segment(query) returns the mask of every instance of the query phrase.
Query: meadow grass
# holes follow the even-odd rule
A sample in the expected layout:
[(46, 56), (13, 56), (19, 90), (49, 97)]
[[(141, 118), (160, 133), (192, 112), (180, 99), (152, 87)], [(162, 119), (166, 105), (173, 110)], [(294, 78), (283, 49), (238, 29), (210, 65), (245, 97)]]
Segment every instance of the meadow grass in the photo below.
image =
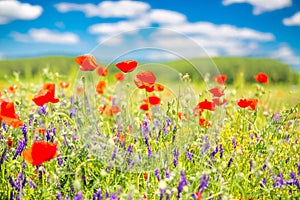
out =
[[(172, 98), (167, 88), (161, 93), (154, 93), (162, 99), (160, 106), (152, 107), (148, 112), (138, 109), (146, 94), (141, 90), (130, 91), (130, 104), (124, 104), (118, 100), (119, 94), (116, 88), (126, 89), (122, 82), (116, 83), (112, 76), (101, 78), (108, 84), (103, 95), (88, 93), (94, 89), (94, 85), (87, 77), (83, 81), (71, 75), (61, 75), (49, 69), (36, 76), (29, 75), (24, 79), (16, 74), (8, 78), (2, 85), (2, 98), (15, 103), (15, 109), (24, 124), (21, 128), (9, 127), (3, 120), (0, 129), (0, 174), (0, 199), (81, 199), (124, 199), (271, 199), (298, 199), (300, 186), (299, 134), (300, 130), (300, 93), (299, 84), (293, 82), (277, 83), (261, 84), (245, 80), (245, 76), (235, 76), (230, 85), (226, 85), (225, 96), (227, 103), (213, 111), (205, 110), (201, 115), (211, 122), (211, 127), (203, 127), (199, 125), (199, 116), (194, 116), (193, 110), (196, 105), (186, 104), (179, 105), (180, 98)], [(58, 155), (53, 159), (37, 167), (27, 163), (18, 151), (29, 148), (35, 140), (58, 141)], [(35, 105), (32, 101), (33, 96), (42, 88), (43, 83), (56, 83), (56, 96), (61, 100), (55, 104), (48, 103), (41, 107)], [(191, 83), (184, 80), (182, 84), (192, 85), (198, 103), (211, 97), (206, 85), (200, 82), (195, 82), (192, 77)], [(254, 111), (237, 106), (237, 100), (246, 98), (258, 98), (258, 106)], [(114, 114), (106, 110), (101, 114), (98, 108), (105, 105), (107, 109), (114, 104), (120, 105), (121, 110), (131, 111)], [(71, 82), (70, 88), (63, 89), (58, 86), (62, 80)], [(9, 93), (6, 88), (13, 84), (17, 86), (15, 93)], [(178, 111), (186, 111), (187, 117), (178, 118)], [(14, 142), (9, 148), (7, 142), (9, 138)], [(86, 92), (77, 92), (80, 85)], [(44, 133), (39, 132), (40, 127), (44, 129)], [(21, 145), (26, 139), (26, 146)]]

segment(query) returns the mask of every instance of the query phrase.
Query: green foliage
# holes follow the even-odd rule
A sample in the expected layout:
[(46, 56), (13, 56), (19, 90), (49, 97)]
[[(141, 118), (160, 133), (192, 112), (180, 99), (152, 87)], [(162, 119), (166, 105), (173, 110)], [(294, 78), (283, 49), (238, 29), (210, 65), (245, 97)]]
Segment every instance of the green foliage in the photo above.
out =
[[(255, 82), (253, 76), (259, 72), (263, 72), (269, 75), (270, 79), (270, 82), (277, 83), (288, 83), (297, 84), (300, 75), (287, 65), (272, 59), (260, 58), (238, 58), (218, 57), (211, 60), (207, 58), (201, 58), (189, 59), (195, 64), (206, 72), (211, 74), (212, 70), (212, 66), (216, 66), (220, 72), (227, 75), (227, 83), (232, 84), (234, 80), (240, 80), (241, 78), (246, 82)], [(43, 58), (38, 58), (14, 60), (4, 60), (0, 61), (0, 69), (1, 73), (0, 80), (5, 78), (6, 75), (10, 76), (15, 72), (19, 73), (20, 79), (30, 79), (42, 73), (44, 68), (48, 68), (53, 72), (57, 72), (61, 74), (70, 76), (76, 74), (78, 70), (78, 66), (77, 65), (72, 57), (41, 57)], [(188, 60), (177, 60), (169, 62), (162, 63), (174, 68), (181, 73), (189, 73), (193, 81), (194, 80), (203, 80), (204, 74), (202, 78), (197, 74), (199, 74)], [(109, 65), (109, 69), (111, 73), (119, 71), (114, 67)]]

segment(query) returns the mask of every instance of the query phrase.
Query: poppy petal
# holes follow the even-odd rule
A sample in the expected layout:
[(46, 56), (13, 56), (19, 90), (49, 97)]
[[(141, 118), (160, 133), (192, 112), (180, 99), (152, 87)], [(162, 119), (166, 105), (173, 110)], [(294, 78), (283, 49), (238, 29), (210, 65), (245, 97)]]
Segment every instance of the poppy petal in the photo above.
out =
[(124, 61), (117, 63), (116, 66), (118, 68), (123, 72), (125, 73), (132, 72), (137, 66), (138, 62), (133, 60), (124, 60)]

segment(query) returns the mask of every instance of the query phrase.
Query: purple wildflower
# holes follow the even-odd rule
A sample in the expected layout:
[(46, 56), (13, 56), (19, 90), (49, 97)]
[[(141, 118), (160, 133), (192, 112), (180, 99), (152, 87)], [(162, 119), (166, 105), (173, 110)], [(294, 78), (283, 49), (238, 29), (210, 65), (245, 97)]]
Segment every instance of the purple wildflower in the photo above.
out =
[(209, 143), (207, 136), (205, 139), (206, 142), (204, 147), (201, 153), (201, 157), (207, 152), (210, 147), (210, 141)]
[(251, 159), (249, 163), (250, 167), (249, 170), (252, 171), (253, 167), (253, 161)]
[(79, 190), (74, 198), (74, 200), (82, 200), (82, 192), (80, 191)]
[(108, 190), (106, 190), (105, 197), (105, 199), (108, 199), (109, 198), (109, 194)]
[(157, 168), (154, 170), (154, 174), (159, 182), (161, 179), (159, 174), (159, 170)]
[(130, 155), (132, 151), (132, 144), (129, 144), (129, 145), (126, 150), (125, 154), (128, 155)]
[(192, 161), (193, 159), (193, 154), (191, 154), (188, 150), (188, 148), (186, 148), (186, 155), (189, 161)]
[(31, 179), (29, 179), (28, 182), (30, 188), (36, 189), (36, 185), (33, 183)]
[(262, 170), (265, 170), (267, 166), (265, 163), (262, 168)]
[(237, 146), (237, 144), (235, 138), (232, 140), (232, 144), (234, 148), (235, 150)]
[[(102, 200), (102, 192), (101, 188), (99, 188), (96, 193), (97, 194), (93, 194), (96, 195), (92, 197), (96, 197), (95, 198), (95, 200)], [(93, 198), (93, 199), (94, 199), (94, 198)]]
[(228, 163), (227, 167), (231, 167), (230, 166), (233, 161), (233, 157), (231, 157)]
[(58, 165), (61, 167), (63, 164), (63, 158), (61, 157), (57, 157)]
[(3, 121), (2, 126), (5, 132), (7, 132), (7, 126), (5, 122), (4, 123)]
[(0, 159), (0, 168), (1, 170), (1, 166), (5, 159), (6, 158), (7, 148), (5, 148)]
[(208, 187), (209, 183), (208, 184), (209, 179), (208, 175), (204, 174), (203, 175), (200, 180), (200, 184), (198, 188), (198, 191), (202, 194), (204, 190)]
[(174, 148), (174, 159), (173, 163), (175, 167), (178, 165), (178, 159), (179, 153), (177, 148)]
[(219, 145), (220, 155), (220, 159), (222, 159), (224, 151), (222, 145), (222, 144)]
[(114, 160), (116, 156), (117, 150), (116, 148), (115, 148), (112, 155), (111, 159)]
[(212, 151), (210, 155), (213, 159), (214, 157), (218, 152), (218, 146), (216, 146), (215, 150), (213, 152)]
[(117, 200), (117, 198), (115, 194), (113, 192), (110, 197), (110, 200)]
[(20, 141), (19, 140), (17, 149), (13, 157), (13, 159), (17, 159), (15, 158), (19, 155), (21, 155), (21, 153), (23, 150), (25, 146), (24, 147), (24, 142), (22, 141)]
[(12, 190), (10, 193), (10, 200), (14, 200), (14, 192)]
[(70, 111), (69, 117), (72, 118), (75, 116), (77, 111), (76, 108), (72, 108), (74, 107), (70, 108), (70, 109), (69, 113)]
[(166, 170), (165, 175), (165, 177), (168, 178), (170, 178), (170, 172), (168, 167), (166, 167), (165, 172)]
[(86, 185), (86, 178), (83, 174), (82, 176), (82, 180), (84, 185)]
[(13, 181), (12, 177), (9, 177), (9, 182), (12, 187), (19, 191), (20, 191), (20, 187), (18, 187), (18, 185)]
[(60, 191), (58, 191), (56, 195), (57, 199), (58, 200), (62, 200), (62, 195)]
[(300, 185), (298, 179), (296, 177), (295, 173), (293, 172), (290, 173), (291, 180), (286, 182), (286, 184), (291, 185), (296, 185), (298, 189), (300, 189)]
[(298, 171), (297, 175), (300, 176), (300, 162), (298, 165)]
[(189, 184), (189, 183), (186, 179), (184, 174), (184, 170), (182, 170), (180, 174), (180, 181), (177, 189), (178, 189), (177, 199), (180, 199), (181, 195), (181, 193), (183, 190), (183, 188), (184, 186)]
[(288, 161), (289, 163), (290, 158), (289, 156), (285, 161), (287, 165)]

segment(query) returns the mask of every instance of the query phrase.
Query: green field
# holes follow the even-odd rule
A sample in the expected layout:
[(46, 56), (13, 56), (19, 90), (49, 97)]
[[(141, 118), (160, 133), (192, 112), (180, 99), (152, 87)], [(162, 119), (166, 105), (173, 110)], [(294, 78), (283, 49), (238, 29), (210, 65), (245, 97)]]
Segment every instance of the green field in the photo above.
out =
[[(215, 58), (214, 61), (221, 73), (228, 75), (225, 86), (214, 82), (209, 73), (202, 77), (185, 61), (164, 62), (181, 74), (189, 73), (189, 76), (175, 81), (168, 75), (162, 91), (147, 92), (143, 89), (138, 89), (132, 79), (137, 77), (136, 72), (139, 68), (127, 74), (123, 82), (117, 82), (114, 78), (114, 74), (119, 71), (113, 64), (109, 68), (109, 75), (105, 77), (97, 77), (94, 72), (82, 72), (72, 58), (60, 57), (46, 57), (48, 58), (0, 61), (0, 70), (1, 105), (0, 114), (0, 199), (124, 199), (196, 199), (300, 199), (300, 144), (299, 140), (300, 126), (300, 88), (299, 75), (288, 66), (277, 61), (266, 59), (234, 58)], [(217, 87), (224, 89), (224, 93), (218, 97), (220, 101), (226, 100), (225, 105), (214, 104), (213, 108), (205, 104), (201, 111), (195, 109), (216, 97), (207, 90)], [(37, 141), (42, 141), (57, 145), (56, 154), (49, 152), (50, 147), (37, 151), (30, 147)], [(42, 107), (32, 101), (37, 96), (46, 94), (54, 102), (57, 97), (59, 102), (45, 103)], [(269, 84), (259, 83), (252, 77), (259, 72), (265, 72), (269, 77)], [(257, 100), (257, 105), (244, 108), (237, 104), (242, 99)], [(100, 79), (105, 85), (103, 93), (96, 93), (96, 85)], [(55, 84), (55, 95), (48, 89), (41, 90), (46, 83)], [(59, 87), (63, 80), (71, 83), (67, 89)], [(14, 103), (15, 113), (12, 113), (11, 106), (5, 106), (7, 101)], [(153, 105), (149, 99), (154, 96), (161, 100)], [(139, 107), (146, 103), (150, 108), (147, 112)], [(178, 95), (170, 90), (176, 86), (180, 87)], [(192, 63), (203, 63), (202, 59), (195, 59)], [(8, 88), (15, 85), (14, 91), (10, 92)], [(206, 120), (209, 124), (200, 124), (201, 120)], [(204, 83), (202, 79), (208, 79), (209, 84)], [(14, 125), (15, 120), (19, 122), (20, 126)], [(43, 160), (42, 164), (36, 165), (39, 160)], [(157, 79), (162, 77), (156, 72)]]

